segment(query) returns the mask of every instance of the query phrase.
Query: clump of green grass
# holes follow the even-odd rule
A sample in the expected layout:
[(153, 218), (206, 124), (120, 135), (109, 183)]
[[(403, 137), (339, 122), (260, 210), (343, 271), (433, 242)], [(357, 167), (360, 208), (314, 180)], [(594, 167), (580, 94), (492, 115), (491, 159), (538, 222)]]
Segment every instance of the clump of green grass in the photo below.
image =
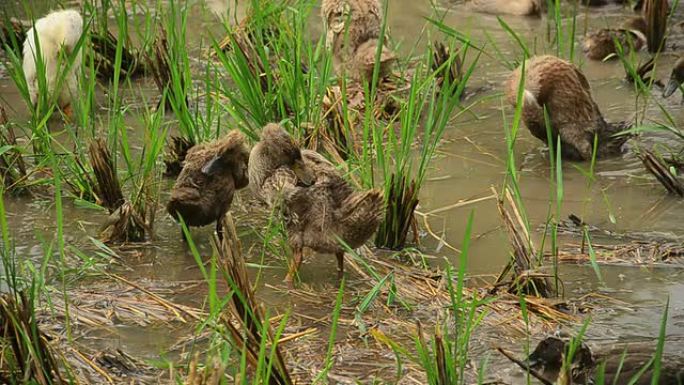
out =
[[(298, 131), (308, 127), (319, 127), (322, 120), (322, 101), (326, 91), (330, 68), (329, 55), (323, 48), (323, 41), (312, 42), (307, 21), (315, 3), (310, 0), (289, 0), (271, 1), (253, 0), (250, 4), (249, 28), (236, 30), (226, 25), (226, 32), (231, 42), (230, 49), (224, 50), (218, 43), (214, 43), (214, 52), (223, 69), (229, 76), (229, 80), (221, 84), (221, 93), (230, 101), (223, 105), (232, 118), (239, 122), (246, 134), (253, 139), (258, 139), (257, 130), (268, 123), (289, 120)], [(299, 131), (295, 136), (301, 136)]]
[(2, 17), (3, 24), (0, 28), (0, 44), (4, 50), (8, 52), (10, 51), (17, 56), (21, 56), (23, 44), (26, 38), (26, 33), (28, 29), (21, 21), (14, 19), (10, 19), (5, 12)]
[[(219, 220), (223, 236), (221, 240), (217, 240), (215, 251), (208, 266), (201, 258), (186, 226), (183, 229), (191, 251), (209, 288), (207, 301), (209, 313), (202, 327), (210, 327), (214, 332), (214, 341), (206, 359), (207, 363), (204, 369), (198, 369), (198, 359), (194, 359), (190, 364), (189, 374), (181, 383), (204, 384), (211, 378), (218, 379), (227, 375), (233, 378), (251, 379), (252, 383), (260, 384), (289, 385), (293, 382), (280, 347), (279, 340), (288, 321), (287, 313), (280, 321), (276, 330), (272, 330), (269, 313), (264, 311), (256, 299), (255, 292), (248, 275), (240, 241), (232, 217), (228, 214)], [(223, 279), (229, 287), (229, 293), (225, 295), (218, 292), (218, 279)]]
[[(426, 176), (430, 162), (434, 156), (447, 126), (453, 117), (452, 113), (460, 104), (461, 97), (478, 60), (479, 56), (470, 64), (459, 81), (446, 77), (442, 77), (439, 86), (436, 77), (443, 68), (437, 66), (438, 72), (427, 71), (431, 66), (432, 53), (427, 51), (427, 65), (416, 68), (406, 99), (398, 113), (399, 127), (395, 128), (391, 122), (386, 128), (376, 124), (367, 111), (364, 123), (363, 149), (358, 161), (362, 170), (362, 177), (365, 184), (372, 184), (375, 172), (372, 159), (374, 157), (383, 178), (383, 186), (387, 205), (385, 218), (381, 224), (375, 239), (375, 246), (393, 249), (399, 249), (405, 246), (408, 232), (412, 225), (414, 211), (418, 203), (418, 196)], [(419, 137), (421, 144), (415, 156), (413, 145)]]
[(69, 366), (51, 345), (47, 336), (41, 330), (39, 326), (36, 311), (36, 301), (40, 292), (37, 287), (38, 283), (31, 278), (22, 276), (17, 265), (20, 258), (16, 253), (14, 247), (14, 241), (11, 237), (6, 219), (6, 213), (4, 205), (4, 189), (0, 188), (0, 231), (2, 238), (2, 246), (0, 250), (2, 258), (2, 280), (4, 288), (0, 298), (0, 342), (3, 347), (0, 351), (0, 379), (4, 383), (18, 384), (23, 383), (32, 383), (41, 385), (64, 384), (69, 382)]
[(6, 191), (16, 193), (28, 192), (27, 168), (22, 155), (21, 150), (17, 143), (15, 134), (13, 124), (9, 122), (4, 107), (0, 104), (0, 178)]

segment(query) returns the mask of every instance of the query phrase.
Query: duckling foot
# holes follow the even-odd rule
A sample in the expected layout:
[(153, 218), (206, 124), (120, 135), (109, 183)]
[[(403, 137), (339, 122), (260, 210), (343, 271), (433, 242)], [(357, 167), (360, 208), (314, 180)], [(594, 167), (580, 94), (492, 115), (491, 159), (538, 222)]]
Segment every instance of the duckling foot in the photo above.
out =
[(70, 104), (63, 107), (62, 110), (63, 113), (67, 122), (72, 122), (73, 120), (74, 113), (71, 104)]
[(224, 236), (224, 232), (223, 227), (220, 220), (217, 220), (216, 223), (216, 232), (218, 239), (219, 242), (222, 242)]

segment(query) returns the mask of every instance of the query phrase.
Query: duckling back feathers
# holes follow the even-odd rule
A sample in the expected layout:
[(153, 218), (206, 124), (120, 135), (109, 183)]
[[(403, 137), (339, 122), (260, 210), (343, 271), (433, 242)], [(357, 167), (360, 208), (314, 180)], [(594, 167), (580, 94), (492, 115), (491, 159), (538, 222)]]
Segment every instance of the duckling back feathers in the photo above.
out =
[[(83, 19), (76, 10), (64, 10), (51, 13), (36, 21), (33, 28), (29, 29), (23, 48), (23, 67), (29, 88), (32, 103), (36, 103), (38, 95), (37, 73), (38, 69), (37, 63), (39, 54), (45, 66), (45, 75), (49, 92), (53, 92), (56, 85), (59, 69), (59, 55), (62, 48), (66, 50), (67, 54), (71, 54), (80, 38), (83, 30)], [(75, 91), (76, 79), (76, 70), (81, 64), (81, 52), (76, 55), (71, 70), (67, 73), (66, 82), (59, 99), (61, 104), (67, 104), (70, 92)]]
[[(177, 219), (179, 214), (188, 226), (202, 226), (210, 224), (226, 213), (231, 205), (235, 190), (245, 187), (248, 183), (247, 170), (247, 163), (249, 152), (244, 142), (244, 135), (235, 129), (219, 140), (208, 143), (196, 145), (189, 150), (184, 161), (183, 168), (174, 185), (171, 193), (171, 197), (167, 205), (167, 210), (171, 216)], [(214, 165), (208, 169), (209, 164)]]

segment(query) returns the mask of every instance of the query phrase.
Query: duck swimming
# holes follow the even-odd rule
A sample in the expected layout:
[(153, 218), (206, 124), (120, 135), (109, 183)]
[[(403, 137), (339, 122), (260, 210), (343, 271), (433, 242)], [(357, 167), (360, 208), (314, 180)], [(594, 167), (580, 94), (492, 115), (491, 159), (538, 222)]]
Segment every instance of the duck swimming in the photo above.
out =
[(222, 138), (212, 142), (195, 145), (188, 151), (183, 163), (183, 167), (173, 187), (167, 207), (168, 212), (176, 221), (181, 217), (187, 226), (204, 226), (217, 221), (217, 234), (222, 234), (218, 226), (218, 221), (230, 208), (235, 191), (247, 186), (249, 180), (247, 174), (247, 163), (249, 156), (249, 151), (245, 144), (245, 137), (240, 131), (234, 130), (228, 133)]
[(603, 29), (587, 35), (584, 39), (583, 44), (583, 51), (588, 58), (594, 60), (603, 60), (607, 58), (611, 55), (617, 54), (616, 40), (620, 45), (626, 55), (630, 50), (639, 51), (647, 44), (646, 37), (647, 25), (644, 17), (634, 17), (627, 20), (620, 29)]
[[(83, 31), (83, 19), (76, 10), (62, 10), (53, 12), (36, 21), (34, 26), (27, 33), (23, 48), (23, 69), (26, 79), (31, 102), (35, 107), (39, 98), (39, 92), (48, 92), (51, 98), (53, 92), (58, 92), (57, 99), (58, 106), (68, 118), (72, 113), (71, 103), (72, 96), (77, 94), (77, 71), (81, 63), (81, 51), (76, 53), (71, 67), (67, 70), (61, 89), (56, 89), (69, 57), (74, 51)], [(39, 75), (38, 71), (42, 70), (38, 64), (41, 60), (44, 64), (47, 90), (39, 89)]]
[(469, 10), (478, 12), (498, 15), (503, 14), (518, 16), (541, 16), (545, 2), (542, 0), (471, 0), (465, 3)]
[[(533, 136), (547, 143), (547, 133), (544, 115), (544, 107), (546, 108), (550, 119), (552, 137), (555, 144), (559, 136), (561, 143), (561, 153), (563, 158), (571, 160), (591, 160), (595, 135), (598, 141), (597, 158), (606, 157), (619, 154), (628, 137), (624, 136), (617, 137), (613, 135), (627, 129), (629, 125), (623, 122), (612, 124), (605, 121), (591, 94), (589, 83), (581, 71), (571, 63), (553, 56), (548, 55), (532, 57), (525, 62), (525, 72), (523, 98), (522, 119)], [(515, 106), (523, 69), (519, 67), (510, 74), (505, 86), (505, 94), (510, 104)]]
[[(684, 82), (684, 56), (681, 56), (674, 65), (672, 70), (667, 84), (664, 89), (663, 93), (663, 97), (667, 98), (673, 94), (676, 90), (681, 88), (681, 87)], [(684, 96), (683, 99), (684, 102)]]
[(272, 207), (279, 207), (285, 216), (288, 241), (293, 251), (293, 259), (289, 267), (286, 281), (292, 283), (302, 261), (304, 247), (318, 252), (335, 254), (338, 264), (338, 275), (343, 275), (345, 249), (341, 244), (340, 240), (353, 249), (361, 246), (369, 239), (378, 227), (384, 212), (384, 201), (380, 190), (355, 191), (332, 164), (320, 154), (314, 151), (300, 149), (291, 136), (279, 124), (269, 124), (263, 128), (260, 141), (252, 149), (249, 159), (249, 181), (251, 190), (261, 200)]

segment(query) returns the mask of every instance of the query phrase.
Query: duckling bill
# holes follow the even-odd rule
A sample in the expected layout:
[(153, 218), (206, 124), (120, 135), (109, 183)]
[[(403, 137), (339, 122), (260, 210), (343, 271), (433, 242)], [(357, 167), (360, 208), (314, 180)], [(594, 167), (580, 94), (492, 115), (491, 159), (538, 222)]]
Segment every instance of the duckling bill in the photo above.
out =
[(235, 191), (247, 186), (249, 179), (247, 175), (247, 164), (249, 156), (249, 151), (245, 144), (245, 137), (240, 131), (233, 130), (220, 139), (212, 142), (196, 145), (189, 150), (184, 160), (183, 167), (173, 187), (170, 200), (167, 205), (167, 210), (172, 217), (177, 220), (181, 217), (187, 226), (203, 226), (216, 222), (219, 235), (218, 220), (230, 209)]
[[(614, 136), (630, 127), (624, 122), (613, 124), (606, 122), (592, 97), (589, 84), (583, 73), (573, 64), (551, 55), (534, 57), (527, 60), (525, 65), (522, 119), (532, 135), (545, 143), (548, 143), (544, 109), (548, 113), (553, 144), (560, 138), (561, 146), (561, 154), (564, 159), (583, 161), (592, 159), (595, 137), (598, 142), (596, 158), (603, 158), (620, 154), (628, 136)], [(519, 83), (523, 78), (522, 65), (511, 73), (505, 85), (505, 91), (507, 99), (511, 105), (516, 106)]]
[(338, 264), (338, 274), (343, 274), (345, 244), (352, 249), (360, 247), (370, 238), (377, 228), (383, 215), (384, 205), (382, 193), (378, 190), (355, 191), (330, 162), (317, 152), (309, 150), (302, 150), (288, 133), (278, 124), (269, 124), (263, 128), (260, 142), (255, 145), (250, 154), (249, 161), (249, 184), (254, 194), (261, 200), (272, 207), (279, 207), (284, 215), (289, 244), (293, 251), (293, 257), (285, 280), (291, 283), (303, 260), (303, 248), (309, 248), (316, 252), (335, 254)]
[[(663, 93), (663, 97), (667, 98), (671, 96), (676, 90), (681, 88), (681, 87), (684, 82), (684, 56), (677, 60), (672, 70), (667, 84), (664, 89)], [(683, 99), (684, 102), (684, 96)]]

